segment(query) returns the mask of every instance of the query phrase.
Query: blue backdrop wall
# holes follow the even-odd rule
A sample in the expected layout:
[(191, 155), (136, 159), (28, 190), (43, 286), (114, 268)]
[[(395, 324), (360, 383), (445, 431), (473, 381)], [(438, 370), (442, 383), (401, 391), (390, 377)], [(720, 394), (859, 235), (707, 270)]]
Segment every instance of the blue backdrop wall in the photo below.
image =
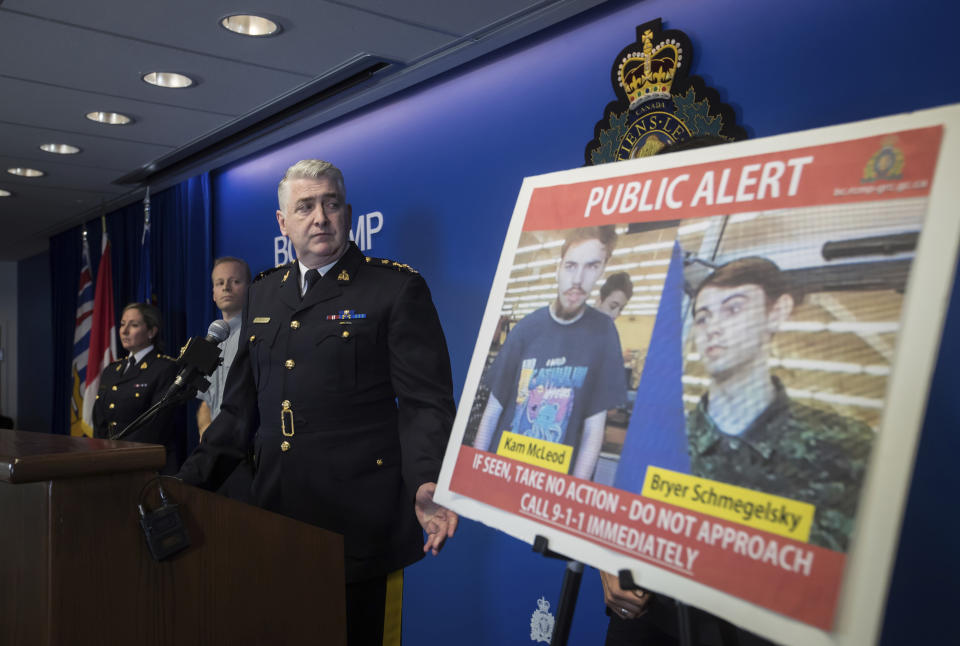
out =
[[(514, 202), (523, 177), (578, 166), (605, 104), (615, 98), (609, 80), (609, 69), (620, 48), (635, 39), (635, 26), (661, 16), (665, 27), (683, 30), (694, 44), (694, 72), (720, 91), (752, 138), (960, 101), (960, 86), (940, 76), (960, 62), (951, 30), (959, 11), (937, 2), (834, 2), (772, 3), (761, 1), (666, 2), (654, 0), (599, 9), (431, 82), (214, 174), (214, 253), (245, 256), (254, 267), (264, 268), (286, 260), (275, 222), (276, 184), (284, 169), (301, 157), (330, 159), (343, 169), (355, 216), (354, 233), (370, 255), (395, 258), (419, 268), (430, 284), (447, 334), (459, 396)], [(530, 618), (541, 595), (556, 609), (564, 566), (532, 554), (528, 546), (467, 521), (441, 557), (407, 570), (404, 636), (408, 643), (530, 644)], [(929, 557), (930, 532), (946, 529), (933, 504), (920, 498), (957, 481), (937, 464), (941, 450), (955, 455), (956, 404), (939, 394), (956, 382), (956, 343), (945, 345), (921, 449), (891, 606), (912, 611), (889, 614), (883, 643), (923, 642), (924, 631), (939, 637), (922, 618), (937, 616), (937, 595), (926, 595), (924, 607), (897, 590), (916, 590), (947, 581), (941, 556), (951, 552), (945, 542), (938, 557)], [(596, 573), (586, 574), (571, 634), (571, 644), (601, 644), (606, 622)], [(921, 60), (892, 54), (922, 41)], [(957, 559), (949, 562), (955, 580)]]
[(53, 391), (53, 362), (49, 350), (53, 334), (51, 304), (48, 290), (37, 289), (37, 285), (47, 285), (50, 281), (49, 254), (45, 252), (18, 263), (17, 288), (17, 319), (18, 349), (23, 356), (18, 356), (18, 364), (29, 363), (36, 366), (28, 379), (18, 378), (17, 409), (16, 428), (50, 431), (51, 427), (49, 394)]
[[(517, 193), (524, 176), (581, 166), (584, 149), (606, 104), (615, 98), (609, 82), (610, 66), (621, 48), (635, 39), (635, 26), (659, 17), (666, 28), (684, 30), (694, 45), (693, 71), (718, 90), (752, 138), (958, 102), (960, 86), (954, 79), (960, 54), (953, 44), (959, 9), (935, 0), (770, 3), (763, 0), (650, 0), (639, 2), (613, 2), (390, 99), (211, 174), (213, 255), (241, 255), (257, 271), (289, 259), (276, 225), (276, 184), (285, 168), (305, 156), (327, 158), (343, 168), (355, 217), (354, 234), (369, 255), (396, 258), (419, 269), (429, 282), (447, 334), (458, 397)], [(404, 636), (407, 644), (531, 644), (530, 619), (541, 596), (556, 610), (564, 564), (533, 555), (528, 546), (468, 520), (440, 557), (407, 569)], [(953, 584), (960, 574), (960, 559), (952, 555), (951, 539), (960, 528), (956, 515), (941, 513), (942, 493), (960, 486), (951, 457), (960, 452), (960, 405), (952, 395), (960, 363), (960, 343), (948, 333), (945, 337), (931, 395), (881, 643), (938, 643), (956, 597)], [(569, 643), (601, 644), (606, 623), (597, 575), (588, 571), (584, 581)], [(955, 329), (959, 317), (956, 285), (946, 330)], [(20, 369), (19, 383), (28, 383), (29, 368)], [(210, 293), (207, 284), (189, 294)], [(23, 261), (21, 275), (32, 267)], [(67, 279), (75, 291), (76, 276)]]

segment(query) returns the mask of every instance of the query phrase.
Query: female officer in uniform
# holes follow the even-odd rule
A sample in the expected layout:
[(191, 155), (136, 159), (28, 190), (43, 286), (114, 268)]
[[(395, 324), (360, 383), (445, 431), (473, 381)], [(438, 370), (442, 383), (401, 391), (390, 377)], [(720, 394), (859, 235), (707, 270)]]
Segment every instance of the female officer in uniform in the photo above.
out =
[[(176, 376), (176, 364), (171, 358), (159, 353), (160, 312), (155, 306), (144, 303), (131, 303), (125, 307), (122, 313), (119, 332), (122, 346), (128, 352), (127, 356), (109, 365), (102, 374), (93, 413), (94, 437), (107, 439), (118, 433), (161, 398)], [(166, 445), (167, 450), (167, 466), (163, 472), (176, 471), (173, 431), (169, 409), (163, 411), (143, 426), (122, 438), (123, 440)]]

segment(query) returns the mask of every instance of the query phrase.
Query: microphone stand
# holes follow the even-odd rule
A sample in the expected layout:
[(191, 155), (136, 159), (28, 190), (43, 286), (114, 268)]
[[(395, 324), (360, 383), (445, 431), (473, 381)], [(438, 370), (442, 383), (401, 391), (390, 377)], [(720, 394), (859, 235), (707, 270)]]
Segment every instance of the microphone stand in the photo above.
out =
[(211, 383), (205, 378), (201, 378), (199, 383), (192, 388), (186, 388), (179, 393), (172, 396), (170, 392), (166, 393), (163, 397), (152, 405), (118, 433), (111, 435), (109, 439), (114, 440), (120, 440), (129, 434), (144, 426), (160, 413), (162, 410), (189, 400), (199, 392), (205, 392)]
[(219, 344), (223, 339), (193, 337), (187, 342), (177, 360), (177, 364), (183, 367), (174, 382), (160, 400), (156, 402), (118, 433), (111, 435), (110, 440), (119, 440), (148, 423), (163, 409), (187, 401), (195, 396), (198, 391), (205, 392), (211, 383), (205, 377), (212, 374), (221, 361)]

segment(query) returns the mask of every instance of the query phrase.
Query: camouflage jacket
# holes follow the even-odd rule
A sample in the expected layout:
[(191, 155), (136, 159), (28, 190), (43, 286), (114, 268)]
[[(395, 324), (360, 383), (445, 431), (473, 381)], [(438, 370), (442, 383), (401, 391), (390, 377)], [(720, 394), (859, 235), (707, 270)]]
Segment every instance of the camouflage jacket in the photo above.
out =
[(697, 476), (813, 504), (816, 510), (809, 542), (838, 551), (846, 551), (853, 528), (858, 499), (874, 435), (872, 429), (864, 423), (838, 414), (797, 403), (788, 397), (781, 382), (774, 377), (776, 392), (775, 400), (741, 435), (733, 436), (722, 433), (708, 414), (708, 398), (706, 394), (687, 418), (687, 439), (692, 473)]

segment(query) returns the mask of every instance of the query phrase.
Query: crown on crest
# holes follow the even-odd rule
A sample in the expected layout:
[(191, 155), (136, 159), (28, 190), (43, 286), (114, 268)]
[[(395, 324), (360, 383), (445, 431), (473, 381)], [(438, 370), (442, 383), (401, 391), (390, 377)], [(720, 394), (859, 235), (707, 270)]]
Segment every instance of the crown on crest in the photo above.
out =
[(644, 102), (653, 99), (670, 97), (670, 90), (676, 74), (682, 64), (682, 48), (675, 39), (666, 39), (654, 46), (652, 43), (654, 32), (648, 29), (642, 33), (642, 52), (632, 52), (623, 57), (618, 69), (618, 82), (626, 93), (631, 109)]

